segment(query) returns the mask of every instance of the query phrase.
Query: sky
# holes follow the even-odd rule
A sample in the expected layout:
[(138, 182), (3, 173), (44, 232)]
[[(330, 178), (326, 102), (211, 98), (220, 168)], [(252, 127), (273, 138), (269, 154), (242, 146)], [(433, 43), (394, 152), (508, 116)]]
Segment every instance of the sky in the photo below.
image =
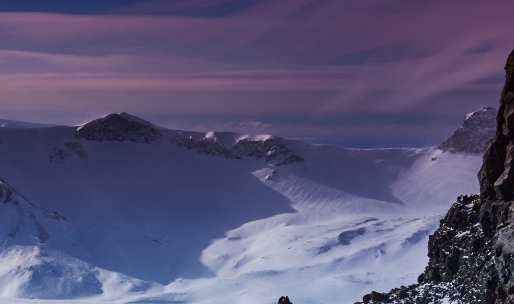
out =
[(425, 147), (439, 144), (457, 128), (466, 114), (486, 106), (497, 107), (504, 78), (504, 63), (513, 46), (514, 4), (511, 0), (436, 0), (432, 1), (384, 0), (110, 0), (71, 1), (67, 0), (1, 0), (0, 5), (0, 118), (51, 124), (77, 125), (113, 112), (127, 112), (168, 128), (202, 131), (231, 131), (245, 133), (265, 133), (317, 143), (327, 143), (353, 147)]

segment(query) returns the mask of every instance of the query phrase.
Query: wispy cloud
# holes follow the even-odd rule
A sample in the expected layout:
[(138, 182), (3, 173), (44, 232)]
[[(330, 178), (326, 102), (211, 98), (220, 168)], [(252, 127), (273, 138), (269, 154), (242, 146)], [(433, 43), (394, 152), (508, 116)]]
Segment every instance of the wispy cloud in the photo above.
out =
[[(505, 58), (514, 44), (505, 37), (505, 29), (514, 28), (514, 20), (510, 14), (514, 6), (510, 0), (497, 0), (494, 5), (484, 0), (415, 2), (402, 0), (384, 1), (316, 0), (254, 0), (246, 2), (228, 0), (162, 1), (156, 0), (127, 6), (108, 15), (77, 15), (26, 13), (0, 13), (0, 92), (4, 95), (0, 104), (4, 109), (21, 110), (40, 105), (40, 107), (85, 108), (84, 101), (89, 100), (87, 107), (139, 111), (167, 111), (216, 114), (289, 113), (313, 117), (336, 113), (368, 113), (423, 112), (430, 106), (454, 98), (444, 111), (462, 113), (480, 102), (492, 105), (496, 103)], [(475, 101), (465, 101), (471, 92), (476, 93)], [(136, 97), (144, 100), (138, 108)]]

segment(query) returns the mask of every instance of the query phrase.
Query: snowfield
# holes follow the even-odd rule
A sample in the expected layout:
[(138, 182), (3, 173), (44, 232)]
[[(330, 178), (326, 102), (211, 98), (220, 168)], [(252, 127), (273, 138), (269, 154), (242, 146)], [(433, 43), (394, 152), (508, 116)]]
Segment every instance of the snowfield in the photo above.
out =
[[(223, 132), (200, 133), (169, 130), (130, 116), (127, 120), (137, 136), (132, 139), (98, 141), (75, 137), (76, 127), (48, 127), (0, 128), (0, 175), (2, 181), (0, 272), (0, 303), (275, 303), (281, 295), (288, 295), (294, 303), (353, 303), (372, 290), (385, 291), (397, 286), (413, 284), (426, 265), (428, 236), (438, 227), (440, 219), (459, 195), (479, 192), (476, 173), (483, 162), (480, 154), (442, 152), (438, 148), (416, 149), (349, 149), (335, 146), (313, 145), (266, 135), (248, 135)], [(140, 131), (153, 133), (149, 141)]]

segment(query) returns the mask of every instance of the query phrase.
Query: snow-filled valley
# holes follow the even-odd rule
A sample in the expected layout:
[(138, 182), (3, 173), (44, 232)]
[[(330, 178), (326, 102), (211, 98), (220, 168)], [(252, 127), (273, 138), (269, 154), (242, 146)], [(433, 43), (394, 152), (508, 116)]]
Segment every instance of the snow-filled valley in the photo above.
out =
[(494, 109), (487, 108), (467, 116), (457, 140), (445, 146), (421, 149), (351, 149), (333, 146), (314, 145), (267, 135), (249, 135), (221, 132), (196, 133), (162, 128), (124, 113), (110, 115), (78, 127), (38, 127), (15, 124), (0, 129), (1, 224), (0, 273), (0, 303), (130, 303), (275, 303), (281, 295), (288, 295), (294, 303), (353, 303), (372, 290), (388, 290), (392, 287), (414, 283), (427, 264), (427, 237), (438, 227), (440, 219), (459, 195), (478, 192), (477, 173), (482, 163), (482, 154), (471, 153), (452, 145), (465, 137), (482, 136), (476, 145), (482, 145), (494, 130)]

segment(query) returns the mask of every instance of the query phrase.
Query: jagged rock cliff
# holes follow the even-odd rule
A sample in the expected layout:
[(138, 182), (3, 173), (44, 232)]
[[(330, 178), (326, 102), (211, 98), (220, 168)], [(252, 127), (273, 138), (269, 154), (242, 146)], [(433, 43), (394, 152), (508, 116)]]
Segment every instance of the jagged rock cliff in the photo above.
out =
[(512, 166), (514, 162), (514, 64), (514, 49), (509, 56), (505, 67), (506, 73), (506, 81), (501, 96), (499, 110), (497, 116), (497, 124), (496, 135), (488, 145), (484, 157), (484, 162), (479, 174), (479, 178), (481, 190), (481, 198), (486, 199), (495, 199), (512, 200), (514, 197), (514, 167)]
[(482, 303), (489, 304), (514, 303), (514, 212), (513, 208), (514, 188), (514, 105), (514, 50), (508, 57), (506, 67), (506, 81), (501, 95), (500, 106), (496, 121), (496, 134), (487, 146), (482, 167), (479, 172), (480, 195), (461, 196), (448, 212), (446, 216), (441, 222), (440, 228), (429, 238), (429, 263), (424, 272), (418, 277), (418, 284), (396, 288), (387, 293), (373, 292), (364, 296), (362, 303)]

